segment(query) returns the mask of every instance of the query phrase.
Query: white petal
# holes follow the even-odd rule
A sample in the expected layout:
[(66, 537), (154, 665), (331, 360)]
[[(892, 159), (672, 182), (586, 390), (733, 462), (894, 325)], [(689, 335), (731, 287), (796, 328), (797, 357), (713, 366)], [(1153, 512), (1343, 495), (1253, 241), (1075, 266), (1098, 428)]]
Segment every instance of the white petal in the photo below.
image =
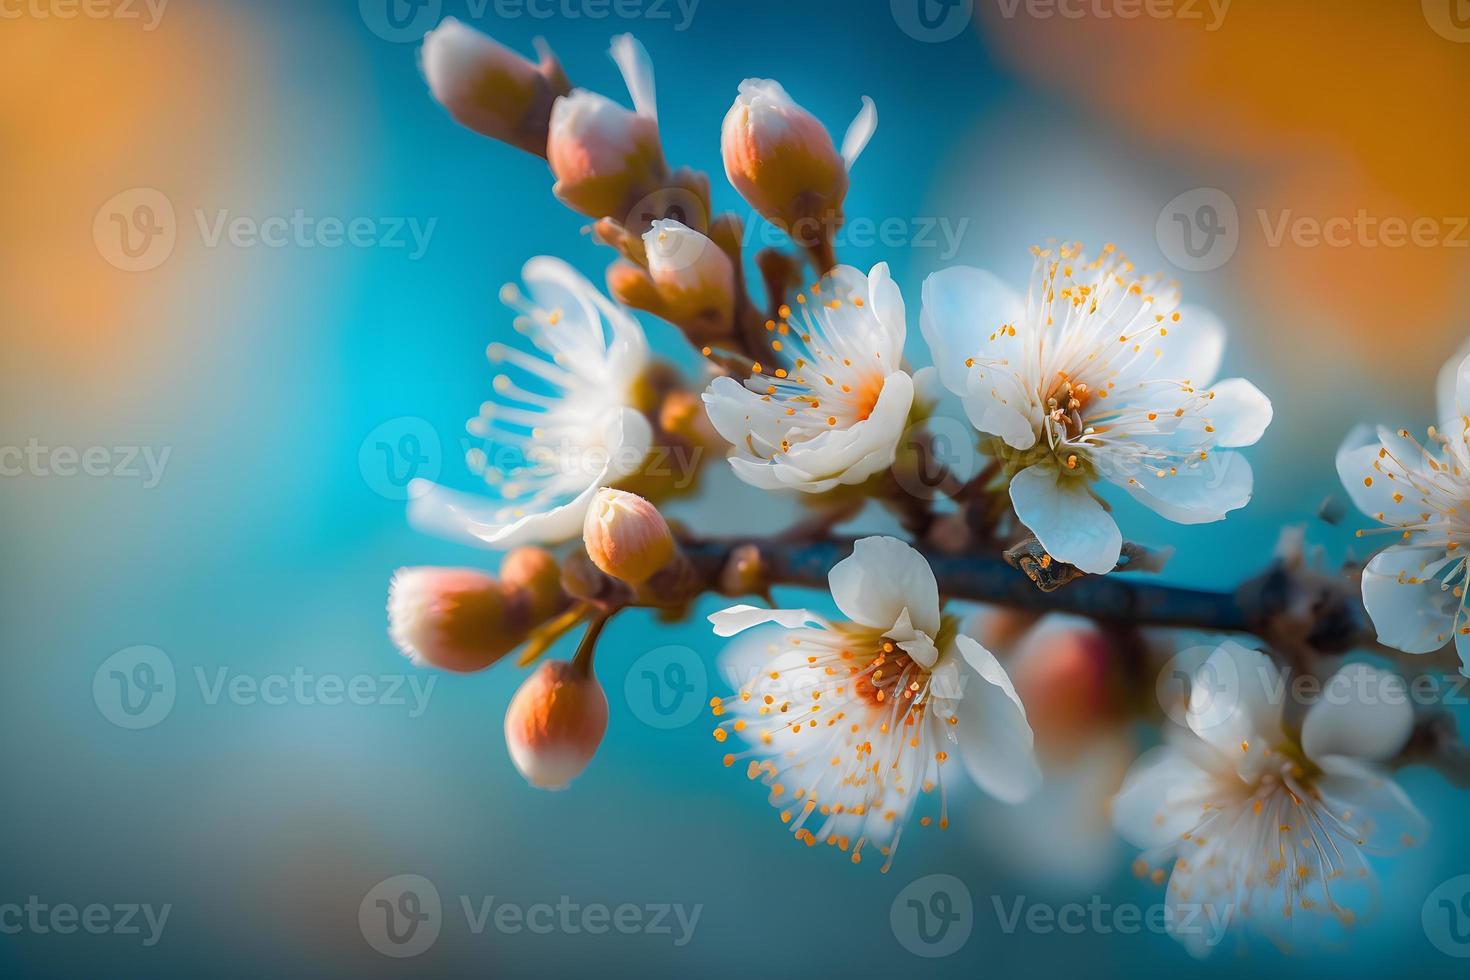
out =
[[(1425, 507), (1422, 495), (1397, 480), (1389, 479), (1386, 473), (1375, 467), (1384, 448), (1377, 434), (1367, 426), (1361, 425), (1354, 428), (1345, 439), (1336, 456), (1337, 472), (1351, 500), (1365, 514), (1385, 524), (1417, 524)], [(1414, 450), (1412, 459), (1418, 459), (1418, 451)]]
[[(968, 394), (966, 360), (991, 349), (989, 338), (1001, 325), (1019, 322), (1024, 312), (1024, 304), (1020, 296), (996, 276), (976, 268), (956, 266), (931, 274), (924, 282), (922, 289), (921, 331), (944, 385), (962, 398)], [(1007, 349), (1019, 352), (1021, 345), (1013, 343)]]
[(1323, 805), (1350, 827), (1365, 852), (1374, 855), (1394, 854), (1425, 840), (1429, 832), (1429, 824), (1390, 775), (1371, 765), (1342, 756), (1331, 756), (1317, 762), (1324, 772), (1316, 781), (1315, 788), (1321, 794)]
[(890, 363), (896, 365), (900, 363), (906, 335), (906, 309), (901, 291), (893, 280), (888, 264), (884, 262), (873, 266), (867, 276), (868, 298), (869, 307), (882, 329), (881, 336), (885, 344), (882, 355)]
[(1104, 575), (1115, 567), (1121, 550), (1122, 538), (1117, 524), (1090, 493), (1084, 479), (1062, 476), (1054, 464), (1042, 463), (1028, 467), (1013, 478), (1010, 485), (1010, 496), (1019, 519), (1036, 537), (1052, 557), (1073, 565), (1085, 572)]
[(1207, 658), (1193, 679), (1186, 717), (1191, 730), (1239, 770), (1247, 771), (1258, 765), (1263, 755), (1273, 750), (1281, 738), (1281, 715), (1287, 690), (1280, 669), (1263, 653), (1227, 640)]
[(1230, 378), (1215, 383), (1211, 388), (1213, 398), (1208, 410), (1217, 445), (1224, 447), (1241, 447), (1253, 445), (1261, 438), (1274, 416), (1271, 401), (1251, 382), (1242, 378)]
[(1178, 840), (1182, 833), (1192, 830), (1200, 822), (1199, 787), (1209, 782), (1209, 776), (1186, 755), (1169, 744), (1151, 749), (1135, 761), (1112, 804), (1113, 823), (1118, 834), (1140, 849), (1153, 849)]
[(1446, 427), (1447, 433), (1460, 431), (1461, 427), (1450, 428), (1449, 424), (1470, 413), (1470, 340), (1441, 368), (1437, 384), (1437, 420)]
[(1182, 524), (1210, 523), (1224, 519), (1227, 514), (1248, 504), (1253, 490), (1253, 470), (1243, 454), (1231, 451), (1219, 451), (1162, 476), (1147, 470), (1139, 473), (1136, 466), (1099, 467), (1101, 471), (1120, 485), (1135, 499), (1169, 520)]
[(1408, 653), (1418, 654), (1432, 652), (1441, 648), (1450, 641), (1459, 600), (1451, 592), (1443, 590), (1439, 581), (1419, 579), (1427, 564), (1444, 559), (1444, 551), (1395, 546), (1377, 554), (1363, 570), (1362, 591), (1365, 606), (1382, 643)]
[(848, 128), (842, 143), (841, 154), (846, 168), (850, 171), (852, 167), (876, 130), (877, 122), (876, 106), (871, 98), (862, 96), (863, 106)]
[(657, 122), (656, 93), (653, 69), (649, 55), (643, 45), (631, 33), (613, 37), (610, 53), (619, 68), (638, 114)]
[(1404, 681), (1399, 675), (1354, 662), (1339, 669), (1324, 687), (1321, 698), (1308, 710), (1302, 725), (1301, 744), (1308, 757), (1318, 762), (1330, 756), (1344, 756), (1372, 762), (1385, 762), (1395, 756), (1408, 740), (1413, 724), (1414, 712)]
[(885, 632), (896, 624), (905, 610), (909, 612), (914, 627), (933, 637), (941, 626), (937, 583), (929, 564), (918, 551), (899, 539), (874, 535), (857, 541), (852, 555), (837, 563), (829, 574), (829, 585), (835, 603), (849, 620)]
[(772, 609), (740, 604), (712, 614), (707, 618), (714, 628), (715, 634), (722, 637), (732, 636), (752, 627), (768, 623), (776, 623), (788, 629), (797, 629), (809, 624), (824, 625), (826, 621), (819, 616), (805, 609)]
[[(969, 775), (987, 793), (1005, 802), (1018, 803), (1032, 796), (1041, 785), (1041, 774), (1034, 752), (1034, 736), (1012, 687), (1001, 670), (1002, 685), (976, 671), (967, 673), (963, 685), (964, 694), (956, 706), (956, 732), (961, 758)], [(980, 647), (971, 639), (961, 636), (958, 642)], [(981, 658), (986, 655), (981, 647)]]

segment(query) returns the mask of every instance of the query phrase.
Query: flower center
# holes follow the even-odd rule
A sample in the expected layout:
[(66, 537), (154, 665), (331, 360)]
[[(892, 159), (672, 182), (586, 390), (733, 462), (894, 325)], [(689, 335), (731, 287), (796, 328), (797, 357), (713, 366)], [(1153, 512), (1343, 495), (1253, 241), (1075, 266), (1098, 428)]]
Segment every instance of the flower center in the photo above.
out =
[(854, 680), (854, 692), (863, 701), (875, 707), (886, 707), (895, 703), (895, 699), (911, 701), (923, 688), (927, 681), (927, 672), (906, 653), (885, 640), (867, 670), (860, 673)]
[(852, 401), (854, 414), (857, 421), (862, 421), (868, 419), (874, 410), (883, 390), (885, 379), (880, 373), (874, 373), (866, 376), (852, 393)]

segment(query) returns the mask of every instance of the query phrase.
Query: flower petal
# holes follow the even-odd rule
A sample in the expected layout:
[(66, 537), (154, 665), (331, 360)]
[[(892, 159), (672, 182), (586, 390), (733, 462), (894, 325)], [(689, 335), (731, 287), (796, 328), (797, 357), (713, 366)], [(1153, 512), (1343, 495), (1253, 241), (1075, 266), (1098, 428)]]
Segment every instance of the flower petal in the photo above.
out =
[(846, 169), (850, 171), (876, 130), (878, 121), (875, 103), (868, 96), (862, 96), (863, 107), (851, 122), (842, 142), (841, 153)]
[(1308, 757), (1318, 762), (1330, 756), (1343, 756), (1371, 762), (1385, 762), (1397, 754), (1408, 740), (1413, 725), (1414, 711), (1403, 679), (1397, 674), (1377, 669), (1365, 663), (1352, 663), (1340, 668), (1326, 684), (1321, 697), (1307, 712), (1302, 725), (1301, 744)]
[(713, 625), (715, 634), (722, 637), (732, 636), (750, 628), (767, 623), (776, 623), (788, 629), (797, 629), (810, 624), (825, 625), (827, 620), (805, 609), (775, 609), (739, 604), (712, 614), (707, 619)]
[(1200, 821), (1199, 798), (1207, 794), (1200, 787), (1210, 785), (1210, 776), (1187, 755), (1170, 745), (1162, 745), (1149, 750), (1135, 761), (1112, 803), (1113, 824), (1118, 833), (1132, 844), (1144, 850), (1161, 847), (1178, 840), (1182, 833), (1192, 830)]
[(956, 707), (957, 733), (961, 758), (969, 775), (987, 793), (1005, 802), (1018, 803), (1032, 796), (1041, 785), (1041, 774), (1034, 752), (1034, 737), (1023, 708), (1008, 678), (993, 657), (971, 638), (961, 635), (955, 639), (967, 663), (981, 662), (986, 671), (973, 671), (967, 675), (963, 684), (963, 696)]
[(1024, 304), (1020, 296), (994, 274), (976, 268), (956, 266), (931, 274), (922, 286), (921, 331), (944, 385), (961, 397), (967, 394), (967, 359), (988, 350), (993, 342), (986, 339), (1002, 325), (1019, 321), (1024, 312)]
[(1184, 467), (1161, 472), (1146, 471), (1135, 477), (1136, 466), (1100, 467), (1101, 472), (1122, 487), (1135, 499), (1160, 515), (1176, 523), (1191, 525), (1223, 520), (1229, 512), (1245, 506), (1251, 499), (1253, 488), (1253, 470), (1243, 454), (1227, 450), (1213, 453)]
[(1241, 447), (1253, 445), (1261, 438), (1274, 416), (1271, 401), (1251, 382), (1243, 378), (1230, 378), (1215, 383), (1211, 389), (1213, 397), (1210, 407), (1210, 420), (1213, 427), (1216, 444), (1223, 447)]
[(1072, 477), (1063, 477), (1054, 463), (1040, 463), (1022, 470), (1010, 482), (1010, 496), (1019, 519), (1036, 537), (1051, 556), (1089, 573), (1104, 574), (1115, 568), (1121, 550), (1121, 533), (1115, 521), (1090, 493), (1084, 480)]
[(849, 620), (876, 629), (887, 631), (897, 623), (906, 609), (909, 613), (913, 627), (933, 637), (940, 629), (940, 617), (938, 588), (932, 569), (920, 553), (902, 540), (885, 536), (873, 536), (856, 541), (852, 555), (837, 563), (828, 575), (831, 593), (838, 607)]
[(1278, 667), (1263, 653), (1226, 639), (1202, 664), (1191, 683), (1190, 701), (1186, 713), (1189, 728), (1239, 770), (1246, 771), (1258, 765), (1263, 755), (1274, 750), (1281, 739), (1281, 717), (1285, 696), (1285, 682)]
[(1425, 505), (1422, 495), (1387, 475), (1378, 465), (1385, 448), (1377, 434), (1367, 426), (1360, 425), (1354, 428), (1345, 439), (1336, 456), (1336, 469), (1346, 491), (1360, 511), (1378, 521), (1390, 525), (1418, 524)]
[(1381, 642), (1407, 653), (1428, 653), (1442, 648), (1451, 638), (1460, 601), (1452, 592), (1442, 589), (1439, 580), (1420, 578), (1427, 565), (1444, 559), (1444, 550), (1394, 546), (1374, 555), (1362, 573), (1363, 600)]
[(1180, 320), (1170, 326), (1169, 336), (1161, 339), (1158, 349), (1160, 353), (1149, 372), (1150, 377), (1190, 382), (1196, 388), (1207, 388), (1217, 375), (1224, 351), (1226, 328), (1222, 321), (1210, 311), (1200, 307), (1185, 306), (1180, 309)]

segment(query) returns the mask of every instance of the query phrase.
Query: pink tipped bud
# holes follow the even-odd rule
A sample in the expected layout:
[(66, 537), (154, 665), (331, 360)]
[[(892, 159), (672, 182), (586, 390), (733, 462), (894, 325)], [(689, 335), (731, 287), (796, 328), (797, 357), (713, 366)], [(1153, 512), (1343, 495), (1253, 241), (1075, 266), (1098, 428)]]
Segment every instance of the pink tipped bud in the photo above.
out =
[(828, 240), (842, 221), (841, 207), (848, 187), (847, 165), (821, 122), (792, 100), (780, 84), (770, 80), (748, 79), (739, 86), (739, 93), (722, 126), (722, 152), (727, 178), (753, 208), (804, 246), (813, 247)]
[(456, 672), (473, 672), (487, 667), (524, 641), (530, 625), (524, 602), (506, 590), (496, 578), (474, 569), (419, 567), (399, 569), (390, 585), (388, 607), (390, 637), (403, 654), (416, 663)]
[(735, 299), (735, 270), (729, 256), (708, 237), (672, 219), (655, 220), (643, 239), (650, 273), (664, 304), (668, 319), (680, 325), (706, 325), (710, 331), (725, 332), (733, 319)]
[(654, 505), (639, 495), (603, 487), (594, 498), (585, 518), (583, 531), (586, 552), (596, 566), (606, 574), (630, 584), (640, 584), (669, 564), (675, 553), (673, 537), (667, 523)]
[(552, 191), (566, 205), (589, 217), (624, 216), (639, 199), (654, 191), (667, 174), (656, 120), (623, 108), (600, 94), (578, 89), (571, 94), (557, 99), (552, 109), (546, 155), (556, 180)]
[(1115, 719), (1116, 702), (1113, 681), (1114, 654), (1108, 638), (1090, 622), (1065, 616), (1047, 616), (1020, 643), (1008, 668), (1040, 746), (1066, 751), (1089, 743)]
[(595, 754), (606, 731), (608, 716), (608, 704), (604, 692), (593, 675), (569, 661), (546, 661), (519, 688), (508, 707), (505, 719), (505, 737), (508, 750), (515, 766), (532, 785), (544, 789), (562, 789), (583, 772)]
[(548, 131), (554, 99), (570, 90), (564, 73), (549, 49), (541, 48), (541, 63), (537, 65), (450, 16), (424, 37), (420, 63), (433, 95), (457, 122), (475, 131), (545, 157)]

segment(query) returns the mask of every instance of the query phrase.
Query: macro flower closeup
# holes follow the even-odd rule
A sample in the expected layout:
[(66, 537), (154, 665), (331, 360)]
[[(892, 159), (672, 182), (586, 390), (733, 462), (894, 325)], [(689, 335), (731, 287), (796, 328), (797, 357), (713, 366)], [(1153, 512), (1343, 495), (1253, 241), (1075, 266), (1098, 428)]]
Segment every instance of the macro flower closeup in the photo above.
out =
[(730, 377), (715, 378), (703, 396), (712, 425), (734, 448), (729, 462), (740, 480), (764, 490), (793, 489), (816, 494), (844, 484), (857, 484), (892, 465), (914, 398), (914, 382), (901, 365), (906, 330), (904, 301), (885, 264), (878, 264), (866, 276), (851, 267), (839, 267), (797, 297), (796, 307), (782, 306), (780, 320), (768, 322), (772, 347), (782, 359), (781, 365), (768, 365), (743, 382)]
[(1422, 442), (1405, 429), (1357, 427), (1347, 438), (1337, 455), (1337, 468), (1345, 489), (1357, 507), (1384, 527), (1359, 532), (1359, 537), (1390, 534), (1396, 542), (1373, 556), (1362, 572), (1362, 597), (1382, 643), (1411, 654), (1431, 653), (1454, 641), (1466, 676), (1470, 676), (1470, 613), (1465, 605), (1470, 573), (1465, 546), (1470, 543), (1470, 358), (1455, 357), (1442, 370), (1438, 390), (1438, 426), (1431, 426)]
[(833, 844), (859, 863), (869, 842), (891, 862), (904, 826), (923, 794), (939, 790), (938, 817), (924, 816), (920, 823), (949, 825), (943, 790), (956, 762), (985, 793), (1016, 803), (1034, 794), (1040, 782), (1031, 729), (1014, 687), (995, 657), (942, 613), (937, 583), (925, 559), (909, 545), (888, 536), (859, 539), (850, 555), (830, 569), (831, 596), (844, 618), (833, 621), (804, 609), (763, 609), (739, 604), (709, 617), (717, 635), (729, 637), (762, 624), (776, 624), (735, 643), (723, 656), (723, 673), (738, 692), (712, 703), (720, 722), (714, 737), (725, 743), (732, 733), (749, 747), (724, 756), (727, 767), (747, 758), (748, 775), (766, 785), (784, 824), (805, 844)]
[(1224, 326), (1205, 311), (1181, 307), (1178, 288), (1154, 275), (1142, 275), (1110, 245), (1091, 260), (1076, 243), (1036, 250), (1032, 278), (1024, 297), (984, 270), (958, 266), (931, 275), (925, 282), (920, 326), (943, 385), (962, 401), (969, 420), (979, 432), (991, 437), (1009, 475), (1010, 497), (1017, 516), (1052, 556), (1090, 573), (1106, 573), (1116, 565), (1122, 544), (1120, 527), (1093, 491), (1099, 480), (1110, 482), (1167, 519), (1187, 525), (1217, 521), (1250, 501), (1254, 479), (1249, 463), (1232, 449), (1254, 444), (1273, 418), (1270, 402), (1251, 382), (1238, 378), (1215, 381), (1224, 347)]
[(508, 369), (494, 378), (493, 396), (467, 424), (468, 432), (485, 444), (468, 450), (467, 463), (497, 495), (486, 497), (464, 494), (419, 480), (410, 487), (409, 519), (422, 530), (503, 550), (527, 543), (556, 543), (580, 536), (587, 508), (598, 490), (636, 472), (647, 454), (652, 436), (651, 424), (634, 406), (637, 388), (648, 361), (647, 342), (637, 322), (563, 261), (545, 256), (530, 260), (522, 272), (526, 293), (509, 284), (502, 292), (503, 301), (520, 312), (514, 326), (532, 342), (535, 353), (495, 343), (487, 351), (491, 363)]
[(1283, 721), (1286, 679), (1267, 655), (1227, 641), (1210, 655), (1192, 676), (1185, 728), (1166, 728), (1166, 744), (1137, 759), (1112, 806), (1118, 832), (1145, 852), (1133, 865), (1137, 874), (1168, 882), (1166, 898), (1173, 935), (1197, 956), (1204, 956), (1223, 939), (1225, 928), (1256, 929), (1283, 946), (1314, 944), (1356, 924), (1375, 904), (1376, 891), (1367, 857), (1392, 854), (1424, 840), (1425, 821), (1382, 765), (1401, 750), (1410, 734), (1414, 713), (1402, 678), (1358, 662), (1342, 667), (1325, 685), (1293, 733)]

